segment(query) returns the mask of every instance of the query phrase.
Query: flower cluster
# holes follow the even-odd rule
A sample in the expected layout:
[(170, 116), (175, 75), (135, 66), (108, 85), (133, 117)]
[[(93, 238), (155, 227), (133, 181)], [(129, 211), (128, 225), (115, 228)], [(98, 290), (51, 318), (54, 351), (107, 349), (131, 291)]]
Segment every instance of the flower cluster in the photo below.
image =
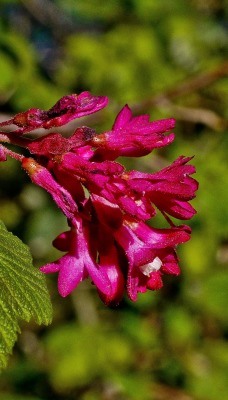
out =
[[(17, 158), (34, 183), (48, 191), (68, 220), (69, 230), (60, 234), (53, 242), (54, 247), (65, 253), (61, 258), (40, 268), (45, 273), (58, 272), (58, 289), (61, 296), (66, 296), (73, 291), (80, 282), (89, 276), (104, 303), (108, 305), (115, 305), (119, 303), (123, 295), (125, 288), (130, 299), (136, 301), (138, 292), (160, 289), (163, 285), (162, 279), (165, 274), (179, 275), (180, 271), (176, 249), (177, 245), (190, 239), (191, 231), (187, 225), (175, 226), (169, 216), (184, 220), (189, 219), (195, 214), (195, 210), (188, 202), (195, 197), (198, 184), (190, 175), (195, 172), (195, 167), (188, 163), (192, 158), (181, 156), (170, 165), (156, 173), (148, 173), (136, 171), (128, 171), (116, 160), (119, 156), (138, 157), (148, 154), (154, 149), (166, 146), (174, 140), (174, 134), (169, 132), (174, 128), (175, 122), (173, 118), (150, 122), (148, 114), (134, 117), (127, 104), (119, 113), (111, 130), (97, 135), (94, 129), (84, 126), (77, 128), (69, 138), (64, 138), (61, 134), (54, 132), (32, 140), (22, 135), (40, 127), (47, 129), (60, 126), (76, 118), (96, 112), (107, 105), (108, 99), (102, 96), (93, 96), (88, 92), (84, 92), (79, 95), (64, 96), (48, 111), (33, 108), (1, 124), (3, 126), (13, 124), (18, 127), (12, 132), (0, 132), (0, 140), (27, 148), (31, 157), (25, 157), (14, 153), (5, 146), (0, 146), (0, 158), (3, 162), (8, 155)], [(146, 223), (155, 216), (157, 212), (161, 212), (168, 222), (168, 229), (157, 229)]]

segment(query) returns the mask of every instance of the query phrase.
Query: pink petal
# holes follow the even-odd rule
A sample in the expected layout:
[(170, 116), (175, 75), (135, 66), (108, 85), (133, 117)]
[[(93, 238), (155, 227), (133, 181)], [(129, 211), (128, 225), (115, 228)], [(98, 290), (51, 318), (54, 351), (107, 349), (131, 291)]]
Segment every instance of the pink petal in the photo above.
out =
[(98, 217), (100, 222), (106, 226), (107, 226), (112, 229), (116, 229), (120, 227), (122, 223), (123, 217), (122, 213), (118, 205), (110, 202), (104, 198), (100, 196), (93, 194), (92, 193), (91, 198), (92, 202), (94, 206)]
[(113, 130), (117, 130), (122, 128), (132, 117), (132, 113), (128, 105), (125, 105), (122, 109), (117, 116), (113, 126)]
[(147, 283), (147, 288), (151, 290), (158, 290), (163, 287), (163, 283), (162, 281), (161, 274), (158, 272), (153, 272), (152, 271), (151, 276)]
[(118, 257), (117, 252), (114, 246), (109, 249), (108, 254), (100, 254), (100, 266), (101, 270), (104, 270), (107, 275), (111, 285), (111, 289), (110, 294), (106, 295), (99, 290), (99, 294), (104, 303), (108, 305), (113, 305), (113, 306), (118, 304), (122, 298), (124, 291), (125, 282), (123, 274), (119, 265)]
[(87, 274), (84, 268), (83, 260), (69, 255), (66, 255), (60, 259), (61, 261), (61, 267), (59, 272), (58, 281), (58, 288), (59, 292), (62, 297), (65, 297), (71, 293), (77, 286), (87, 275)]
[(56, 263), (51, 263), (47, 264), (42, 267), (39, 268), (41, 272), (48, 274), (49, 273), (54, 273), (59, 272), (60, 268), (60, 266), (57, 261)]
[(62, 233), (55, 238), (52, 243), (54, 247), (56, 247), (58, 250), (67, 252), (68, 251), (70, 250), (71, 232), (72, 231), (67, 231)]

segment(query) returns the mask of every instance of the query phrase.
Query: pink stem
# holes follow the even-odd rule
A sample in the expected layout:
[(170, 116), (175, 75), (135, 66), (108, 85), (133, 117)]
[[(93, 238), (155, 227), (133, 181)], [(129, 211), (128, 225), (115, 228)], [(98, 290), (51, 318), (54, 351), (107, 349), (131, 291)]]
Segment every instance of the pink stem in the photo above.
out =
[(4, 153), (9, 156), (21, 162), (23, 161), (24, 157), (23, 155), (16, 153), (5, 147), (4, 148)]
[(13, 119), (9, 119), (9, 120), (1, 122), (0, 121), (0, 126), (5, 126), (13, 124)]

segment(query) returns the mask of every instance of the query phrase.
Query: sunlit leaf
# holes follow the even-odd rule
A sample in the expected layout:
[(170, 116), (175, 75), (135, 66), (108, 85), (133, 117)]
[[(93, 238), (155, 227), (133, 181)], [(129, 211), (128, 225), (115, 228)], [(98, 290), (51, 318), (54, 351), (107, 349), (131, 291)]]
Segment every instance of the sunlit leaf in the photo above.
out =
[(31, 256), (27, 247), (15, 236), (7, 231), (3, 223), (0, 220), (0, 283), (1, 287), (0, 296), (0, 369), (6, 366), (7, 361), (7, 357), (11, 352), (17, 337), (18, 332), (20, 332), (19, 323), (21, 319), (28, 321), (33, 317), (38, 324), (50, 324), (52, 317), (52, 309), (48, 292), (46, 286), (44, 276), (37, 270), (33, 266)]

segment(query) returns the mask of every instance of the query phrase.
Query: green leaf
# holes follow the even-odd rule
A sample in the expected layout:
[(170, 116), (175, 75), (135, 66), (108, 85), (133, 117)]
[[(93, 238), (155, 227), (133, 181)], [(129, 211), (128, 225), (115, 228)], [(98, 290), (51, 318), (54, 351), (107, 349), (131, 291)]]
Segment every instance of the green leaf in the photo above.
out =
[(34, 268), (32, 264), (32, 259), (28, 247), (18, 238), (11, 233), (7, 231), (2, 221), (0, 221), (0, 314), (0, 369), (4, 368), (7, 363), (7, 358), (10, 353), (17, 338), (17, 333), (21, 331), (18, 323), (20, 319), (28, 321), (33, 317), (38, 324), (50, 324), (52, 317), (52, 308), (48, 291), (47, 290), (44, 275)]

